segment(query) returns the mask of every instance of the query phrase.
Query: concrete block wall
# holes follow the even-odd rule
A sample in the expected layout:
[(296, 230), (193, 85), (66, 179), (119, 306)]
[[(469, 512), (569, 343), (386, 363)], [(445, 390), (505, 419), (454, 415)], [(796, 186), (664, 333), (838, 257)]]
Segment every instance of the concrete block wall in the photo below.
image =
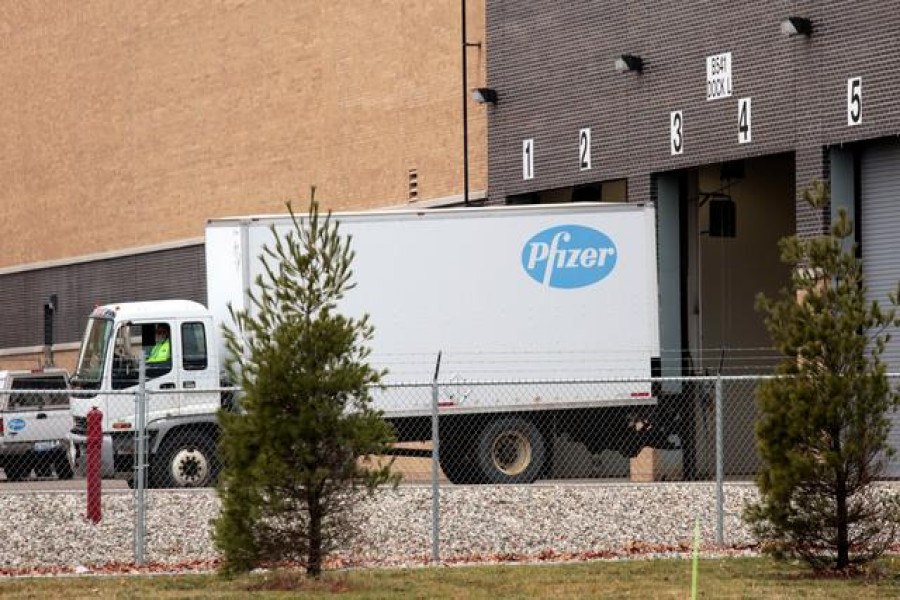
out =
[[(796, 152), (797, 230), (801, 235), (818, 233), (827, 227), (827, 212), (811, 211), (799, 198), (810, 181), (828, 176), (824, 147), (900, 134), (900, 54), (898, 48), (900, 13), (891, 2), (838, 0), (826, 2), (774, 0), (737, 3), (723, 0), (676, 2), (606, 1), (567, 3), (544, 0), (524, 3), (513, 0), (487, 0), (488, 81), (501, 98), (489, 121), (489, 185), (492, 201), (511, 195), (627, 177), (631, 200), (651, 199), (650, 174), (749, 157)], [(706, 99), (706, 58), (727, 52), (732, 54), (733, 95), (727, 99)], [(847, 125), (847, 79), (862, 76), (863, 119), (857, 126)], [(738, 102), (739, 98), (752, 98), (752, 142), (738, 144)], [(684, 152), (673, 156), (669, 144), (669, 113), (681, 110), (684, 117)], [(592, 170), (580, 171), (578, 165), (578, 131), (586, 126), (592, 128)], [(790, 15), (812, 19), (812, 36), (785, 36), (779, 24)], [(635, 54), (644, 59), (643, 74), (618, 72), (612, 67), (616, 56)], [(534, 179), (522, 178), (522, 141), (526, 139), (534, 139)]]

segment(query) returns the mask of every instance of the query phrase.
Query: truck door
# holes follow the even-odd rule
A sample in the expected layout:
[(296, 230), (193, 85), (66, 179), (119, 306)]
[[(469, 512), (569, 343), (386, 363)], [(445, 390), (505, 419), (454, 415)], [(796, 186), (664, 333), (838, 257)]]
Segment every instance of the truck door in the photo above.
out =
[[(131, 322), (121, 324), (117, 330), (113, 350), (112, 386), (114, 390), (136, 391), (139, 381), (139, 365), (143, 354), (146, 368), (146, 388), (150, 394), (148, 400), (148, 419), (153, 419), (178, 409), (178, 399), (175, 392), (179, 387), (179, 369), (173, 368), (175, 343), (172, 339), (172, 323), (154, 320), (153, 322)], [(107, 412), (113, 424), (120, 418), (130, 418), (134, 413), (134, 396), (116, 395), (111, 397), (107, 405)]]
[(203, 321), (193, 321), (187, 320), (179, 323), (176, 341), (178, 345), (176, 371), (177, 369), (177, 379), (180, 383), (180, 408), (185, 413), (201, 413), (214, 411), (218, 408), (220, 395), (217, 390), (219, 386), (219, 375), (217, 362), (211, 359), (209, 348), (210, 333), (209, 324)]

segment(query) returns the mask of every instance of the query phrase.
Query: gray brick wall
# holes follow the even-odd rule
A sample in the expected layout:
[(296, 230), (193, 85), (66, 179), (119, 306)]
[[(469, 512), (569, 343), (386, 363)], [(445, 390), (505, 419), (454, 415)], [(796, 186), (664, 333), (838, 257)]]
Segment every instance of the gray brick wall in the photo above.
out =
[[(487, 0), (488, 84), (499, 92), (499, 104), (488, 113), (489, 188), (492, 201), (514, 194), (627, 177), (631, 200), (648, 200), (651, 194), (649, 174), (729, 160), (792, 151), (796, 152), (797, 228), (799, 234), (813, 234), (827, 226), (827, 211), (813, 211), (800, 200), (801, 191), (813, 179), (827, 177), (826, 146), (894, 135), (900, 130), (900, 11), (895, 3), (871, 0), (794, 1), (582, 2)], [(706, 56), (732, 52), (733, 97), (706, 101)], [(862, 76), (863, 118), (861, 125), (847, 127), (846, 88), (850, 76)], [(669, 113), (675, 109), (684, 112), (684, 154), (672, 157), (669, 150)], [(738, 98), (752, 97), (752, 143), (738, 144)], [(810, 17), (815, 31), (811, 37), (781, 35), (779, 23), (789, 15)], [(579, 172), (577, 136), (580, 127), (592, 128), (592, 170)], [(643, 75), (615, 72), (614, 57), (624, 53), (638, 54), (646, 61)], [(521, 177), (521, 140), (535, 139), (535, 177), (527, 182)]]
[(35, 346), (43, 343), (43, 305), (53, 293), (57, 295), (59, 304), (54, 320), (54, 343), (70, 343), (80, 341), (88, 316), (95, 306), (113, 302), (177, 298), (206, 303), (206, 273), (203, 244), (178, 248), (10, 273), (0, 274), (0, 314), (4, 315), (0, 332), (0, 349)]

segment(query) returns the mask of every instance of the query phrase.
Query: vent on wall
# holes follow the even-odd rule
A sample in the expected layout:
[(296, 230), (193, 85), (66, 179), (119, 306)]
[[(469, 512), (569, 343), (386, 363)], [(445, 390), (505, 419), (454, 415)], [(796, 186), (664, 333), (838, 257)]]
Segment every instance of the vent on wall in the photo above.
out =
[(410, 202), (418, 200), (419, 195), (418, 192), (418, 177), (416, 169), (409, 169), (408, 174), (408, 199)]

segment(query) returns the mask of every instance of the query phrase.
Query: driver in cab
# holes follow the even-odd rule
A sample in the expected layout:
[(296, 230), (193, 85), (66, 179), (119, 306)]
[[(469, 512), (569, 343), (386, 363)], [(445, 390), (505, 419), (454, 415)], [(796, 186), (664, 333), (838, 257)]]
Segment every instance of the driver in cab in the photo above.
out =
[(171, 346), (169, 336), (169, 330), (167, 325), (156, 325), (155, 336), (155, 344), (151, 349), (147, 357), (146, 361), (148, 365), (159, 365), (170, 362), (171, 356)]

